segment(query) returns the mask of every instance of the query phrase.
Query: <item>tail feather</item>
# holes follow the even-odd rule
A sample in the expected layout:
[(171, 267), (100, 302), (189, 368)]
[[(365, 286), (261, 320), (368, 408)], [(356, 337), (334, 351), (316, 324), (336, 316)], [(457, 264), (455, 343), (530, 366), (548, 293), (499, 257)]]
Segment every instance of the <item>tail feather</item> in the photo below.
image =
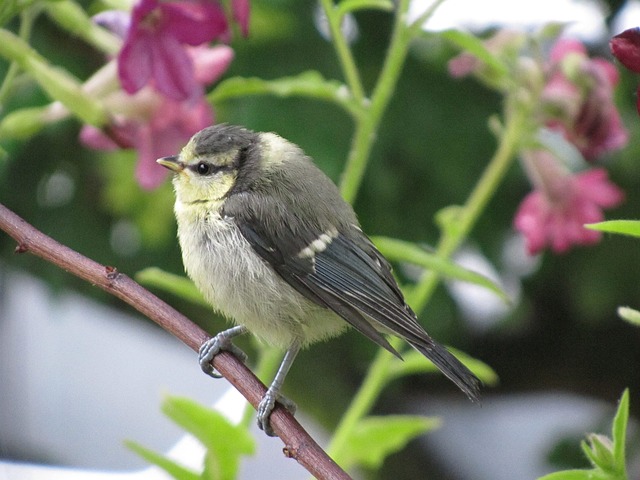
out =
[(423, 340), (420, 342), (408, 341), (412, 347), (413, 347), (434, 363), (438, 369), (464, 392), (470, 400), (477, 402), (480, 398), (480, 393), (481, 381), (465, 366), (452, 354), (443, 346), (428, 338), (428, 340)]

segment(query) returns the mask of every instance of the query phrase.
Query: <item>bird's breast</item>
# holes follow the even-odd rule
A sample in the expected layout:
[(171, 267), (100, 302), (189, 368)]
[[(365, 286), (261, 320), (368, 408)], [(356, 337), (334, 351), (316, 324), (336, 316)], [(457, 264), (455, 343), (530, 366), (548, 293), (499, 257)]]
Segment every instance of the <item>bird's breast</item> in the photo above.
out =
[(267, 343), (286, 349), (294, 339), (300, 339), (304, 345), (339, 333), (346, 325), (344, 321), (328, 310), (313, 303), (301, 295), (281, 278), (264, 259), (259, 256), (244, 237), (232, 218), (224, 217), (217, 211), (187, 208), (183, 206), (175, 208), (178, 225), (178, 234), (185, 270), (206, 299), (214, 308), (238, 324), (243, 325)]

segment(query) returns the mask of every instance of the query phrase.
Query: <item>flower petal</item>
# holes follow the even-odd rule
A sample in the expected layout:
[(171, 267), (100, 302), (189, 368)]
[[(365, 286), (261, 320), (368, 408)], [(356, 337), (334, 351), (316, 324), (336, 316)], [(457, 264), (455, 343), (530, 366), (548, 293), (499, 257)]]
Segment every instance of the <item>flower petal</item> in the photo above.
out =
[(625, 67), (634, 72), (640, 73), (640, 28), (636, 27), (636, 28), (629, 29), (613, 37), (610, 43), (610, 48), (612, 53)]
[(214, 47), (190, 47), (188, 51), (195, 67), (195, 77), (197, 82), (204, 86), (214, 82), (227, 70), (234, 57), (234, 52), (231, 47), (224, 45), (219, 45)]
[(118, 56), (118, 74), (122, 87), (127, 93), (132, 94), (138, 91), (147, 83), (151, 76), (152, 68), (152, 58), (148, 53), (152, 49), (154, 38), (148, 33), (143, 31), (130, 33), (130, 37), (128, 37)]
[(174, 38), (170, 36), (157, 36), (156, 41), (150, 51), (151, 55), (151, 64), (155, 88), (160, 92), (175, 100), (185, 100), (198, 92), (200, 88), (196, 81), (193, 64), (190, 57), (183, 46)]
[(163, 17), (167, 19), (164, 29), (165, 33), (172, 36), (181, 42), (193, 46), (209, 42), (223, 35), (228, 29), (228, 24), (223, 10), (218, 3), (207, 0), (201, 0), (192, 2), (163, 2), (160, 7)]
[(233, 17), (235, 21), (239, 24), (243, 36), (246, 37), (248, 36), (250, 13), (250, 5), (248, 0), (231, 0), (231, 5)]

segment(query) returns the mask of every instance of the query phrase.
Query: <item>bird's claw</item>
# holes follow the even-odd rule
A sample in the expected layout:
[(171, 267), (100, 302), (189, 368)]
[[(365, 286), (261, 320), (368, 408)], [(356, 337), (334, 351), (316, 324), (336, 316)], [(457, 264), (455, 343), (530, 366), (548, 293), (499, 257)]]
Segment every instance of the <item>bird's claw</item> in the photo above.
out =
[(247, 360), (247, 355), (239, 348), (234, 345), (231, 341), (232, 336), (225, 335), (226, 332), (222, 332), (211, 338), (202, 344), (199, 350), (199, 355), (198, 359), (200, 366), (204, 373), (214, 378), (220, 378), (223, 376), (215, 370), (211, 363), (214, 357), (222, 351), (229, 351), (237, 357), (245, 364)]
[(286, 408), (290, 413), (295, 414), (297, 407), (295, 403), (286, 397), (273, 391), (269, 388), (258, 406), (257, 413), (257, 419), (258, 427), (262, 430), (269, 436), (276, 436), (276, 435), (271, 426), (270, 420), (270, 416), (275, 406), (276, 401)]

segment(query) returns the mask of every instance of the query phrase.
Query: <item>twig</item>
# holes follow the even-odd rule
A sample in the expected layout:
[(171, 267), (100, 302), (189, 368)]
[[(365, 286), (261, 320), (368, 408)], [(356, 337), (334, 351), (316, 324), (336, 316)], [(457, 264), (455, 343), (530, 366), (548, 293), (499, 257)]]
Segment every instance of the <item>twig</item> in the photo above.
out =
[[(0, 228), (17, 241), (16, 253), (32, 253), (93, 284), (124, 301), (155, 322), (195, 351), (209, 337), (205, 331), (114, 267), (102, 265), (59, 243), (36, 229), (0, 203)], [(322, 449), (286, 409), (278, 405), (271, 415), (271, 423), (274, 430), (284, 443), (283, 453), (289, 458), (293, 458), (318, 479), (346, 479), (350, 478)], [(213, 366), (256, 408), (267, 389), (244, 364), (229, 352), (222, 352), (213, 359)]]

